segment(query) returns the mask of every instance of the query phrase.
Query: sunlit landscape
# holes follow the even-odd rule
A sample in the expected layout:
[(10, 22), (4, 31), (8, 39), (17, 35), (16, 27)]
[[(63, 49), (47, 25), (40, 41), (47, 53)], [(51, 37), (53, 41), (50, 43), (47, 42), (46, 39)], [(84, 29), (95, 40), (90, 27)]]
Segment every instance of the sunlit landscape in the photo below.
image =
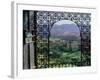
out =
[(51, 30), (50, 41), (50, 54), (49, 52), (50, 56), (50, 64), (64, 64), (65, 67), (67, 65), (68, 67), (68, 63), (70, 66), (72, 62), (74, 64), (71, 66), (77, 66), (81, 64), (76, 64), (81, 61), (81, 53), (80, 46), (81, 42), (80, 37), (80, 32), (77, 25), (74, 23), (70, 21), (65, 20), (61, 20), (63, 21), (60, 21), (54, 24), (54, 25)]

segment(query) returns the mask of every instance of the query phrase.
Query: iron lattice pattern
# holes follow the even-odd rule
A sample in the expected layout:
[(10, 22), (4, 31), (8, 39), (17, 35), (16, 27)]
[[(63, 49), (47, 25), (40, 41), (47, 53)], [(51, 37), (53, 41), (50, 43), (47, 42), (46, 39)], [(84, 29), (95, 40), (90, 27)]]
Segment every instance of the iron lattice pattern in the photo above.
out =
[[(23, 59), (24, 59), (23, 63), (23, 67), (24, 69), (35, 68), (40, 68), (57, 67), (55, 66), (60, 67), (67, 67), (68, 65), (69, 64), (73, 64), (77, 66), (90, 66), (91, 64), (91, 54), (90, 45), (91, 41), (90, 39), (91, 31), (90, 33), (91, 23), (90, 25), (91, 19), (91, 14), (89, 13), (83, 13), (67, 12), (60, 12), (44, 11), (28, 11), (24, 10), (23, 13), (23, 43), (24, 49), (23, 47), (24, 55)], [(50, 50), (49, 47), (50, 43), (49, 45), (50, 39), (50, 31), (54, 23), (59, 22), (57, 21), (61, 21), (62, 20), (69, 20), (77, 24), (78, 27), (80, 31), (81, 41), (81, 46), (80, 44), (81, 50), (81, 61), (79, 62), (74, 63), (72, 62), (65, 64), (64, 63), (56, 64), (50, 64), (50, 53), (49, 55)], [(84, 55), (86, 58), (86, 60), (84, 60)], [(26, 35), (29, 34), (31, 35)], [(74, 65), (70, 65), (72, 66)]]

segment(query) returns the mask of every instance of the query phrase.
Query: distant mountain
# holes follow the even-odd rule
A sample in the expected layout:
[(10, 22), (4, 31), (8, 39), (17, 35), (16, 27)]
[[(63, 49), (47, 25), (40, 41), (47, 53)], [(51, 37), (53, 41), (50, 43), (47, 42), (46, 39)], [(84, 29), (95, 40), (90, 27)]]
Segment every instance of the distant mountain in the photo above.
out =
[(66, 35), (68, 36), (50, 36), (51, 38), (55, 39), (58, 38), (56, 39), (68, 40), (80, 40), (80, 37), (79, 36), (69, 35), (70, 36)]
[(57, 25), (53, 26), (50, 32), (51, 34), (51, 36), (56, 36), (54, 37), (59, 36), (80, 36), (80, 32), (78, 27), (76, 25), (72, 24), (66, 24), (68, 25), (64, 24), (62, 25)]
[(80, 33), (78, 32), (63, 32), (65, 33), (61, 36), (80, 36)]

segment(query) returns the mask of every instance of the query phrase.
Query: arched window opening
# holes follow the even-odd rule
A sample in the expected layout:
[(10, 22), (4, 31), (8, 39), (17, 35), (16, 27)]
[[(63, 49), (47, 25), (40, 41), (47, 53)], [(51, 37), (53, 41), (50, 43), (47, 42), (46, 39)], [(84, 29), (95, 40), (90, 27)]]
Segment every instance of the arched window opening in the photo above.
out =
[[(69, 65), (76, 66), (74, 65), (78, 62), (81, 62), (81, 51), (80, 47), (81, 43), (80, 31), (76, 23), (73, 22), (69, 20), (61, 20), (53, 24), (52, 29), (50, 31), (50, 50), (49, 55), (50, 53), (50, 59), (49, 63), (52, 64), (56, 64), (54, 63), (61, 64), (69, 64), (68, 67)], [(78, 65), (80, 65), (79, 63)], [(72, 63), (74, 64), (71, 64)]]

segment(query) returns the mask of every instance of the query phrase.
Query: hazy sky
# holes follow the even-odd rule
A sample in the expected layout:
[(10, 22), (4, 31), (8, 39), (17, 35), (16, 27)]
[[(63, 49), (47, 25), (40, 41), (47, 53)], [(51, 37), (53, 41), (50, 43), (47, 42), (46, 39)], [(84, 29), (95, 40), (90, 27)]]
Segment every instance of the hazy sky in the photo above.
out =
[(79, 36), (80, 32), (78, 27), (74, 22), (67, 20), (63, 20), (56, 22), (53, 26), (51, 30), (51, 35), (65, 35), (63, 36), (68, 35), (74, 35)]

